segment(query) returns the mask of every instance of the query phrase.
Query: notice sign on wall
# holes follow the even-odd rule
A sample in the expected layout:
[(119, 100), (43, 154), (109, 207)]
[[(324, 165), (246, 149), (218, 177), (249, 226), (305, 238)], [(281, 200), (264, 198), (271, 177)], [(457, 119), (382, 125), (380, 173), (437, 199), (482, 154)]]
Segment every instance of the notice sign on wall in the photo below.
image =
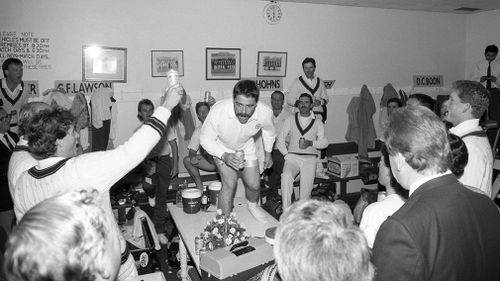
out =
[(51, 40), (48, 38), (39, 36), (33, 32), (4, 31), (0, 31), (0, 61), (2, 62), (8, 58), (19, 58), (23, 63), (24, 69), (31, 69), (35, 70), (46, 69), (51, 69), (50, 58), (50, 46)]
[(442, 87), (443, 85), (443, 75), (414, 75), (413, 78), (413, 87)]
[(269, 91), (283, 90), (283, 82), (282, 78), (270, 77), (260, 77), (256, 78), (244, 78), (246, 79), (255, 81), (260, 90)]
[(99, 82), (100, 81), (94, 82), (86, 82), (75, 80), (56, 80), (54, 83), (55, 88), (59, 88), (65, 90), (68, 94), (73, 95), (76, 93), (81, 92), (86, 95), (90, 95), (98, 89), (101, 88), (109, 88), (113, 89), (113, 83), (105, 81)]

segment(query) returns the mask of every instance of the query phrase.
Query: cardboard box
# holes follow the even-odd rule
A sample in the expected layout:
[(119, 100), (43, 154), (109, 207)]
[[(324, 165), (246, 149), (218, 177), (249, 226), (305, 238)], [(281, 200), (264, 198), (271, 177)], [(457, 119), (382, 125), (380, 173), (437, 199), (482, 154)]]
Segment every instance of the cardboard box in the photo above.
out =
[(328, 172), (336, 176), (341, 178), (354, 177), (359, 176), (359, 162), (356, 156), (352, 155), (336, 155), (328, 158), (327, 169), (328, 167)]
[(232, 252), (230, 251), (230, 247), (221, 248), (202, 254), (200, 258), (200, 268), (202, 272), (202, 280), (226, 281), (241, 280), (249, 280), (263, 270), (274, 261), (272, 246), (266, 243), (264, 239), (250, 238), (248, 246), (252, 246), (255, 250), (237, 256)]

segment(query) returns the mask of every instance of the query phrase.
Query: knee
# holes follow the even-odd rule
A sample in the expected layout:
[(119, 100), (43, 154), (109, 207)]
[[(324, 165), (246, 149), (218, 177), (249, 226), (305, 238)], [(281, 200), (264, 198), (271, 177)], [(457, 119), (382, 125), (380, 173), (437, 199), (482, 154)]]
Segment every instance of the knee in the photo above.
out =
[(184, 156), (183, 162), (185, 167), (191, 166), (190, 157), (191, 156), (186, 156), (185, 158)]

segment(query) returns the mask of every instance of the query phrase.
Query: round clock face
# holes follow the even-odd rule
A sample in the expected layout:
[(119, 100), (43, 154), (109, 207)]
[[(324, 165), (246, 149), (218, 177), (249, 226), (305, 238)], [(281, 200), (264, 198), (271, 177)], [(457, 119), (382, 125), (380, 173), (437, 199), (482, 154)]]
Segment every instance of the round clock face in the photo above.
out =
[(278, 23), (281, 19), (283, 15), (281, 8), (278, 3), (274, 2), (271, 2), (264, 7), (264, 17), (268, 23), (273, 24), (274, 24)]

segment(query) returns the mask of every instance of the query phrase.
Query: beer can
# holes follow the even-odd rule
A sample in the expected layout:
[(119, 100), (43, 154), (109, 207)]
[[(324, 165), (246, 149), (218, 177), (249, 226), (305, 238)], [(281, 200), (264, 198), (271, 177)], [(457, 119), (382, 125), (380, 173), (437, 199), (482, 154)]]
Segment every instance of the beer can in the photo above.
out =
[(239, 168), (239, 169), (243, 169), (244, 168), (244, 164), (245, 158), (244, 151), (242, 150), (237, 150), (235, 153), (235, 155), (243, 161), (243, 162)]
[(176, 86), (179, 82), (179, 76), (178, 72), (172, 69), (167, 72), (167, 76), (168, 86), (173, 87), (171, 86)]
[(305, 138), (303, 137), (302, 136), (299, 140), (299, 145), (302, 146), (303, 146), (305, 142)]
[(199, 255), (201, 251), (202, 251), (204, 247), (204, 243), (203, 238), (200, 237), (202, 236), (199, 236), (195, 237), (195, 251), (197, 255)]
[(204, 101), (207, 102), (208, 102), (210, 97), (211, 97), (211, 92), (209, 91), (205, 91)]

